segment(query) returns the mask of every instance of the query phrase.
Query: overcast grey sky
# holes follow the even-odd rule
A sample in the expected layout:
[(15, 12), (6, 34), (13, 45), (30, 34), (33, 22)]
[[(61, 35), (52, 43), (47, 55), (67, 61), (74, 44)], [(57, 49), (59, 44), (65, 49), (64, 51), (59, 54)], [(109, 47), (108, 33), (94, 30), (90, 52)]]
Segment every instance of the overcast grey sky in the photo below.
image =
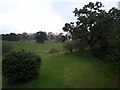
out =
[(82, 7), (90, 2), (94, 2), (98, 1), (102, 2), (105, 7), (103, 8), (106, 10), (108, 10), (114, 7), (118, 8), (118, 1), (120, 0), (0, 0), (0, 33), (8, 33), (12, 32), (17, 33), (27, 32), (30, 33), (34, 33), (38, 31), (52, 32), (57, 33), (63, 32), (62, 29), (62, 28), (66, 22), (76, 21), (75, 20), (77, 19), (73, 16), (75, 15), (72, 13), (76, 7), (78, 8), (82, 8)]

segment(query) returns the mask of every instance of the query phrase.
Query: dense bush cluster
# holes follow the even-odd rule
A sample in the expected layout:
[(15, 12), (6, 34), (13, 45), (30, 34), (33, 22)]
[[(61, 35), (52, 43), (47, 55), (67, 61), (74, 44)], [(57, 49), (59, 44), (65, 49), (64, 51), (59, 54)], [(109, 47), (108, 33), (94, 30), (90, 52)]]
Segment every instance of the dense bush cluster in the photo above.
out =
[(74, 42), (72, 41), (65, 41), (63, 45), (64, 49), (68, 51), (72, 52), (75, 47), (74, 46)]
[(21, 50), (19, 51), (15, 51), (17, 52), (13, 51), (11, 52), (4, 56), (6, 57), (3, 58), (2, 65), (2, 71), (3, 77), (4, 79), (9, 81), (10, 82), (14, 82), (12, 83), (17, 82), (30, 80), (34, 78), (39, 74), (39, 70), (41, 62), (41, 58), (37, 55), (33, 53), (24, 51), (25, 50)]

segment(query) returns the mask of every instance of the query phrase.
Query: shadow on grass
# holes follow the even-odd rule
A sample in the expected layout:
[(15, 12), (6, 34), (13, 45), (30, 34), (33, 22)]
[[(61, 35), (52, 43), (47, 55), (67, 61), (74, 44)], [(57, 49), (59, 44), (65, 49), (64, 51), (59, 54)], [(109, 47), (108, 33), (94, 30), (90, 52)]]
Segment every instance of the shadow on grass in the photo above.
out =
[(23, 88), (21, 86), (25, 85), (34, 81), (38, 80), (40, 78), (39, 75), (34, 78), (29, 80), (24, 80), (24, 79), (14, 82), (9, 82), (6, 80), (2, 80), (3, 82), (2, 83), (2, 87), (5, 88), (17, 88), (17, 87), (21, 88), (19, 87)]

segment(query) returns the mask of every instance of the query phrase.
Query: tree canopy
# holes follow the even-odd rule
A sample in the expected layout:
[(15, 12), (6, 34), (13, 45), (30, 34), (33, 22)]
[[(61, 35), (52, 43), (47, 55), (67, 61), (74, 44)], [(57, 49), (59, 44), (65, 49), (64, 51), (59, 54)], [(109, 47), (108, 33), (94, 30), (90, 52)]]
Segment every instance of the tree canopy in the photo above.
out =
[(117, 58), (113, 60), (115, 60), (119, 58), (120, 61), (120, 56), (118, 56), (118, 52), (120, 55), (120, 48), (119, 50), (120, 40), (120, 10), (117, 9), (113, 7), (107, 13), (106, 11), (102, 9), (103, 5), (101, 2), (97, 2), (95, 3), (89, 2), (89, 4), (84, 6), (82, 9), (75, 8), (75, 10), (73, 12), (75, 16), (77, 18), (76, 22), (65, 23), (64, 28), (63, 26), (63, 31), (68, 32), (70, 32), (72, 36), (74, 41), (78, 41), (77, 42), (80, 47), (82, 44), (82, 48), (89, 47), (91, 48), (92, 52), (98, 56), (103, 57), (108, 59), (109, 56), (113, 56), (110, 59), (114, 57), (116, 57)]
[(16, 35), (18, 34), (12, 33), (8, 34), (2, 34), (2, 40), (11, 41), (19, 41), (20, 40), (18, 36)]
[(46, 32), (38, 31), (40, 32), (37, 32), (35, 36), (36, 42), (44, 43), (45, 40), (47, 40), (47, 36)]

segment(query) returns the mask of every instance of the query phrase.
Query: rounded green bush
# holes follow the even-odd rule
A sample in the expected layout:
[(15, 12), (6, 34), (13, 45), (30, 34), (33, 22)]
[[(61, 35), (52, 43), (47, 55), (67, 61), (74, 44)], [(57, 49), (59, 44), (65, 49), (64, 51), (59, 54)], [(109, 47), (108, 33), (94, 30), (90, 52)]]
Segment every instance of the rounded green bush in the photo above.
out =
[(4, 79), (9, 81), (16, 82), (24, 81), (33, 79), (34, 78), (39, 74), (39, 70), (41, 62), (41, 58), (37, 55), (33, 53), (29, 52), (24, 51), (26, 50), (21, 50), (19, 51), (15, 51), (17, 52), (13, 51), (11, 52), (4, 56), (6, 57), (3, 58), (2, 65), (2, 72)]
[(74, 48), (74, 42), (72, 41), (65, 41), (63, 45), (63, 48), (68, 51), (72, 52)]

